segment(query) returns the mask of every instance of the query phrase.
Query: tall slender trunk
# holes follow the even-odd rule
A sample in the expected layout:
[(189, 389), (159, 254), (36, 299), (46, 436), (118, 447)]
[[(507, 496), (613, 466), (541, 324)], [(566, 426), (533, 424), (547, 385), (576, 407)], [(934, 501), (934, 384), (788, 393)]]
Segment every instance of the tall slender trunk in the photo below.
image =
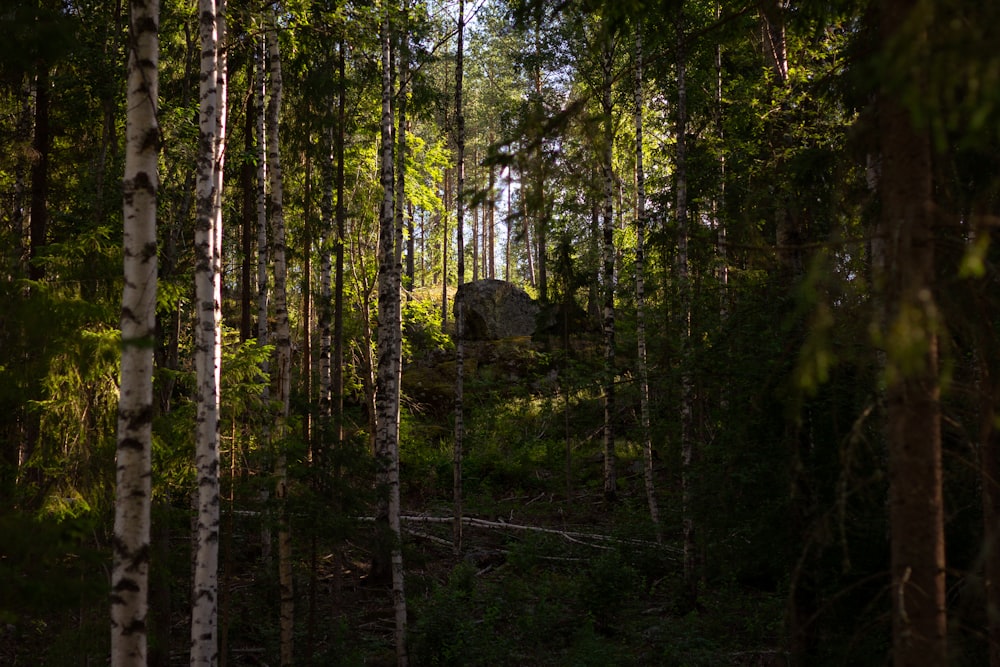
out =
[(337, 113), (337, 138), (335, 144), (336, 158), (336, 227), (334, 281), (334, 313), (333, 346), (332, 397), (335, 423), (334, 427), (338, 446), (343, 443), (343, 396), (344, 392), (343, 367), (344, 354), (343, 341), (344, 254), (346, 217), (345, 194), (345, 148), (346, 126), (346, 65), (345, 60), (346, 40), (342, 32), (338, 44), (338, 90)]
[(402, 220), (395, 217), (393, 139), (393, 74), (391, 6), (381, 6), (380, 32), (382, 79), (382, 108), (379, 163), (381, 184), (383, 189), (379, 219), (378, 321), (377, 342), (378, 354), (375, 399), (375, 447), (377, 483), (380, 495), (380, 515), (384, 510), (389, 551), (395, 621), (395, 638), (397, 665), (407, 665), (405, 594), (401, 545), (400, 514), (399, 459), (400, 382), (401, 372), (401, 266)]
[(331, 362), (332, 285), (332, 260), (331, 247), (335, 240), (334, 220), (335, 158), (333, 145), (334, 139), (333, 130), (325, 132), (322, 144), (321, 183), (322, 191), (320, 203), (321, 218), (320, 231), (320, 262), (318, 318), (319, 340), (319, 428), (318, 461), (321, 467), (325, 465), (332, 412), (332, 366)]
[(199, 152), (197, 164), (197, 212), (195, 230), (195, 289), (198, 323), (196, 330), (197, 419), (196, 424), (197, 518), (196, 547), (192, 603), (190, 661), (192, 665), (215, 665), (218, 659), (217, 608), (218, 596), (219, 492), (219, 394), (221, 343), (221, 197), (225, 119), (225, 106), (224, 63), (220, 61), (220, 48), (224, 35), (224, 5), (217, 5), (215, 0), (199, 0), (201, 55), (201, 72), (199, 92)]
[(39, 280), (44, 277), (45, 271), (39, 260), (39, 249), (46, 245), (48, 222), (48, 194), (50, 142), (50, 77), (48, 64), (43, 62), (39, 66), (35, 84), (34, 132), (32, 149), (33, 155), (31, 170), (31, 186), (29, 240), (29, 277), (33, 280)]
[[(312, 269), (313, 235), (312, 211), (313, 203), (312, 172), (312, 160), (308, 145), (305, 154), (303, 212), (303, 272), (301, 285), (302, 297), (302, 351), (301, 388), (308, 404), (312, 405), (313, 370), (312, 357)], [(310, 463), (314, 462), (314, 453), (312, 414), (308, 409), (303, 416), (302, 436), (307, 448), (307, 458)]]
[(691, 296), (688, 255), (687, 134), (687, 103), (685, 30), (683, 13), (677, 20), (677, 56), (676, 71), (678, 87), (675, 152), (676, 208), (678, 235), (677, 274), (678, 279), (680, 324), (681, 416), (680, 440), (682, 464), (681, 480), (684, 569), (684, 578), (689, 605), (695, 605), (698, 597), (698, 568), (691, 491), (695, 446), (692, 430), (693, 412), (692, 403), (693, 397), (692, 382), (690, 374)]
[(448, 230), (448, 211), (451, 205), (450, 186), (451, 182), (450, 175), (450, 169), (446, 168), (444, 172), (443, 194), (444, 204), (444, 211), (440, 217), (442, 224), (442, 239), (441, 244), (442, 266), (442, 330), (447, 329), (448, 319), (448, 262), (449, 246), (450, 242)]
[[(725, 205), (726, 185), (726, 160), (723, 121), (723, 92), (722, 45), (719, 41), (715, 46), (715, 83), (714, 118), (719, 146), (719, 178), (718, 193), (712, 203), (713, 220), (717, 235), (716, 243), (718, 267), (718, 279), (721, 287), (720, 310), (720, 319), (726, 319), (729, 305), (728, 286), (729, 275), (728, 264), (727, 231), (724, 217), (722, 213)], [(721, 1), (715, 3), (715, 21), (721, 20), (722, 12)]]
[(636, 253), (635, 260), (636, 306), (637, 364), (640, 396), (640, 424), (642, 432), (644, 459), (643, 477), (651, 520), (654, 526), (658, 543), (663, 539), (654, 482), (653, 451), (650, 427), (650, 398), (647, 361), (645, 315), (645, 235), (647, 222), (645, 207), (646, 201), (643, 140), (643, 114), (644, 110), (643, 85), (643, 56), (642, 27), (641, 22), (636, 26), (634, 102), (635, 106), (636, 164)]
[[(256, 119), (256, 109), (252, 95), (245, 105), (244, 146), (244, 156), (240, 175), (243, 198), (241, 212), (241, 249), (242, 253), (241, 276), (240, 341), (244, 342), (253, 337), (253, 256), (255, 225), (255, 200), (257, 189), (255, 185), (255, 167), (249, 157), (254, 152), (254, 131)], [(246, 73), (248, 84), (252, 86), (255, 79), (254, 69), (254, 59), (252, 56), (247, 58), (247, 69)]]
[[(269, 319), (269, 303), (270, 299), (268, 270), (270, 250), (269, 245), (267, 206), (268, 191), (267, 114), (265, 107), (267, 45), (263, 38), (257, 56), (259, 62), (253, 96), (256, 113), (256, 137), (257, 191), (256, 197), (257, 217), (257, 343), (262, 346), (270, 343)], [(272, 544), (270, 522), (267, 518), (261, 522), (260, 534), (261, 558), (266, 563), (270, 563)], [(265, 448), (269, 447), (270, 437), (270, 426), (266, 421), (262, 427), (261, 439)], [(259, 491), (262, 506), (266, 506), (270, 493), (265, 485)], [(262, 400), (267, 403), (270, 393), (269, 384), (262, 387)], [(268, 375), (270, 363), (265, 359), (261, 365), (262, 374)]]
[(399, 98), (397, 104), (398, 123), (397, 148), (397, 166), (394, 211), (391, 283), (394, 317), (391, 330), (391, 347), (395, 365), (394, 391), (395, 423), (395, 434), (392, 450), (393, 465), (389, 479), (390, 487), (390, 525), (393, 535), (393, 546), (391, 555), (392, 589), (395, 623), (395, 642), (397, 665), (404, 667), (408, 664), (407, 635), (407, 609), (405, 595), (405, 576), (402, 553), (400, 517), (401, 509), (399, 467), (400, 431), (399, 427), (402, 368), (402, 280), (402, 260), (404, 217), (406, 197), (405, 167), (407, 154), (406, 132), (407, 118), (407, 99), (410, 75), (409, 64), (410, 56), (409, 39), (409, 0), (402, 0), (399, 34), (400, 43), (399, 64)]
[(615, 312), (614, 303), (616, 275), (616, 253), (614, 241), (614, 191), (613, 148), (614, 140), (612, 94), (613, 72), (613, 37), (610, 22), (605, 18), (602, 27), (602, 94), (603, 134), (601, 164), (604, 190), (603, 195), (602, 227), (603, 239), (603, 312), (604, 361), (603, 372), (604, 409), (603, 444), (604, 469), (603, 474), (605, 500), (611, 503), (617, 499), (617, 478), (614, 423), (615, 407)]
[(153, 401), (152, 382), (157, 274), (156, 209), (158, 182), (157, 166), (160, 138), (157, 120), (158, 80), (158, 39), (159, 5), (157, 0), (137, 0), (131, 4), (127, 89), (126, 163), (123, 184), (124, 241), (124, 278), (121, 318), (121, 361), (116, 460), (116, 486), (110, 606), (111, 664), (115, 667), (144, 666), (147, 658), (148, 573), (150, 546), (151, 460)]
[[(899, 667), (947, 664), (945, 580), (945, 540), (943, 522), (940, 391), (939, 387), (937, 330), (939, 318), (935, 302), (934, 220), (931, 147), (927, 131), (918, 128), (904, 100), (922, 92), (924, 63), (908, 61), (895, 65), (897, 87), (881, 90), (878, 106), (878, 126), (882, 152), (880, 237), (888, 240), (883, 270), (887, 365), (887, 408), (889, 492), (893, 625), (893, 661)], [(927, 26), (918, 24), (916, 0), (882, 0), (880, 26), (883, 45), (892, 45), (906, 26), (905, 40), (915, 45), (909, 53), (921, 53)]]
[(1000, 431), (997, 427), (997, 408), (1000, 391), (997, 374), (996, 343), (991, 332), (987, 332), (988, 342), (980, 342), (980, 437), (979, 442), (983, 521), (983, 576), (986, 592), (986, 616), (989, 659), (989, 667), (1000, 667), (1000, 556), (1000, 455)]
[[(489, 167), (488, 184), (487, 216), (486, 264), (484, 272), (487, 277), (491, 279), (496, 279), (495, 262), (495, 222), (496, 198), (495, 167), (491, 163)], [(489, 142), (493, 142), (492, 135)]]
[(508, 168), (508, 179), (506, 203), (507, 203), (506, 214), (506, 219), (507, 237), (504, 249), (504, 279), (509, 282), (511, 279), (511, 240), (513, 232), (513, 224), (512, 226), (513, 217), (511, 205), (511, 194), (513, 182), (513, 167)]
[(528, 281), (531, 286), (536, 286), (536, 275), (533, 257), (533, 249), (531, 239), (531, 226), (528, 214), (527, 195), (526, 197), (524, 178), (524, 169), (520, 168), (519, 173), (521, 216), (523, 224), (525, 250), (526, 254), (528, 274)]
[[(455, 425), (453, 459), (453, 500), (454, 506), (453, 543), (456, 554), (462, 552), (462, 519), (463, 481), (462, 477), (464, 437), (464, 302), (456, 295), (455, 309), (456, 327), (456, 377), (455, 400)], [(457, 276), (457, 286), (460, 290), (465, 278), (464, 245), (464, 189), (465, 129), (462, 96), (463, 90), (464, 30), (464, 0), (459, 0), (457, 36), (455, 92), (456, 126), (456, 143), (457, 147), (456, 162), (457, 183), (456, 202)]]
[[(538, 140), (533, 167), (535, 192), (535, 230), (537, 246), (537, 254), (536, 273), (538, 281), (539, 300), (544, 303), (548, 300), (547, 263), (547, 241), (548, 221), (545, 191), (544, 137), (540, 136)], [(538, 10), (533, 37), (534, 45), (535, 67), (533, 74), (534, 88), (539, 117), (544, 114), (541, 67), (542, 56), (541, 51), (542, 10)]]
[[(471, 209), (471, 233), (472, 249), (471, 253), (472, 267), (472, 280), (476, 282), (479, 278), (479, 260), (481, 247), (479, 241), (480, 224), (479, 217), (480, 208), (474, 205)], [(471, 191), (475, 192), (477, 186), (476, 177), (477, 179), (476, 166), (478, 157), (476, 148), (473, 148), (472, 173), (472, 182)]]
[(288, 478), (286, 453), (282, 441), (286, 434), (290, 405), (291, 375), (291, 339), (287, 300), (287, 268), (283, 206), (283, 187), (280, 157), (279, 126), (282, 92), (282, 75), (281, 60), (275, 16), (272, 12), (268, 17), (266, 36), (270, 63), (270, 95), (267, 112), (267, 145), (270, 189), (269, 196), (272, 235), (271, 246), (273, 257), (276, 366), (276, 401), (279, 409), (274, 435), (279, 445), (275, 463), (276, 497), (280, 505), (278, 525), (278, 548), (280, 604), (280, 663), (283, 667), (293, 664), (294, 597), (291, 556), (291, 538), (286, 503)]

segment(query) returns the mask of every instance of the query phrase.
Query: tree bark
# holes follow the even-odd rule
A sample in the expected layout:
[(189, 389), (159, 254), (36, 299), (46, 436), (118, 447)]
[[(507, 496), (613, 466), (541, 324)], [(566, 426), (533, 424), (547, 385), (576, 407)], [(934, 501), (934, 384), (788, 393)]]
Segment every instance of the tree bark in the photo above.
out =
[(394, 211), (394, 184), (392, 82), (393, 61), (391, 53), (392, 27), (390, 15), (391, 8), (386, 4), (381, 7), (380, 33), (382, 77), (382, 110), (380, 140), (380, 178), (383, 191), (379, 219), (379, 278), (377, 348), (375, 452), (380, 503), (385, 505), (389, 544), (393, 602), (395, 615), (395, 644), (398, 665), (405, 666), (408, 662), (406, 643), (406, 614), (401, 545), (399, 469), (399, 434), (401, 355), (401, 264), (399, 250), (402, 240), (401, 218), (398, 225)]
[(225, 28), (224, 5), (213, 0), (200, 0), (199, 5), (201, 64), (199, 95), (199, 152), (197, 166), (197, 213), (195, 229), (195, 286), (197, 317), (195, 366), (197, 379), (196, 457), (197, 489), (196, 547), (192, 602), (190, 661), (192, 665), (215, 665), (218, 659), (217, 606), (218, 598), (219, 492), (219, 395), (221, 344), (221, 197), (225, 120), (224, 62), (219, 58)]
[(284, 667), (293, 664), (294, 600), (291, 554), (291, 537), (286, 504), (288, 479), (287, 458), (282, 441), (286, 435), (290, 406), (291, 374), (291, 339), (287, 300), (287, 282), (286, 235), (283, 211), (283, 186), (280, 156), (279, 127), (282, 92), (282, 75), (281, 60), (275, 15), (271, 12), (266, 34), (270, 65), (270, 95), (267, 112), (267, 143), (270, 190), (269, 195), (272, 239), (271, 243), (274, 271), (274, 295), (276, 366), (276, 401), (279, 409), (274, 435), (279, 447), (275, 463), (276, 497), (280, 505), (278, 525), (278, 546), (280, 605), (280, 664)]
[(642, 434), (644, 458), (643, 477), (650, 514), (658, 542), (663, 541), (654, 481), (653, 450), (650, 428), (650, 397), (647, 360), (645, 306), (645, 235), (647, 222), (645, 207), (646, 201), (643, 142), (644, 138), (643, 59), (642, 25), (640, 20), (636, 24), (634, 101), (635, 107), (634, 118), (636, 141), (636, 252), (635, 261), (636, 307), (637, 367), (639, 386), (640, 410), (640, 423)]
[(986, 599), (986, 620), (989, 662), (989, 667), (1000, 667), (1000, 556), (1000, 455), (1000, 430), (996, 426), (997, 412), (996, 407), (1000, 392), (997, 375), (996, 344), (992, 331), (986, 330), (989, 342), (980, 344), (980, 462), (980, 470), (982, 490), (983, 532), (983, 575)]
[[(886, 338), (887, 412), (893, 628), (893, 660), (895, 666), (944, 665), (948, 662), (946, 635), (945, 570), (937, 329), (939, 325), (935, 294), (931, 147), (927, 131), (917, 127), (903, 100), (923, 90), (921, 62), (892, 62), (879, 96), (878, 125), (882, 155), (880, 236), (886, 243), (883, 273)], [(883, 45), (891, 48), (899, 38), (918, 45), (927, 40), (926, 26), (918, 23), (916, 0), (882, 0), (880, 26)]]
[(342, 32), (338, 45), (338, 84), (336, 158), (336, 223), (334, 281), (334, 313), (332, 376), (332, 397), (335, 422), (334, 426), (338, 447), (343, 443), (343, 400), (344, 390), (343, 367), (344, 352), (343, 347), (344, 250), (345, 242), (346, 211), (345, 202), (345, 153), (346, 123), (346, 39)]
[(48, 194), (50, 141), (50, 77), (48, 64), (43, 62), (39, 67), (35, 84), (34, 133), (32, 149), (34, 154), (32, 159), (29, 237), (29, 279), (38, 281), (44, 277), (45, 271), (39, 260), (40, 249), (46, 245), (48, 226)]
[(616, 287), (616, 253), (614, 241), (614, 189), (613, 150), (614, 140), (612, 94), (613, 74), (613, 37), (609, 21), (605, 19), (602, 25), (602, 92), (603, 136), (601, 163), (604, 189), (602, 219), (603, 245), (603, 306), (604, 364), (603, 371), (604, 409), (603, 448), (604, 468), (603, 475), (605, 500), (613, 503), (617, 498), (617, 479), (614, 422), (615, 406), (615, 316), (614, 299)]
[[(464, 435), (464, 304), (456, 295), (455, 307), (456, 329), (455, 427), (453, 457), (453, 498), (454, 510), (453, 543), (456, 554), (462, 552), (462, 544), (463, 482), (462, 478)], [(456, 284), (459, 289), (465, 281), (464, 243), (464, 186), (465, 132), (463, 104), (464, 16), (464, 0), (459, 0), (459, 8), (457, 34), (455, 103), (456, 115), (456, 143), (457, 147), (456, 162), (457, 183), (456, 204), (457, 274)]]
[(148, 572), (150, 547), (151, 459), (153, 400), (152, 382), (157, 275), (156, 212), (160, 135), (157, 120), (158, 81), (158, 39), (159, 5), (157, 0), (136, 0), (131, 6), (127, 90), (126, 162), (123, 184), (124, 242), (124, 278), (121, 318), (122, 349), (118, 421), (115, 510), (110, 608), (111, 630), (111, 665), (118, 667), (146, 665), (147, 655)]
[(677, 22), (677, 85), (678, 89), (676, 142), (675, 149), (676, 206), (678, 233), (677, 274), (678, 278), (680, 325), (681, 403), (681, 426), (680, 439), (682, 463), (682, 514), (684, 557), (684, 578), (689, 604), (693, 607), (698, 601), (698, 569), (691, 492), (692, 468), (695, 456), (695, 445), (692, 431), (693, 393), (690, 373), (691, 305), (691, 292), (688, 257), (687, 130), (686, 52), (685, 48), (684, 19), (682, 14)]

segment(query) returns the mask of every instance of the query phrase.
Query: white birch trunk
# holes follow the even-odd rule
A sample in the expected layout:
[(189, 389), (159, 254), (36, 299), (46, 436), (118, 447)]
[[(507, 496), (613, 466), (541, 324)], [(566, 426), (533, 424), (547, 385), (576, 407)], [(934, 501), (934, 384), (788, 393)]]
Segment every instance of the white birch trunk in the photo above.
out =
[(152, 382), (157, 278), (156, 207), (158, 184), (157, 164), (160, 140), (157, 118), (159, 1), (137, 0), (131, 4), (127, 92), (126, 159), (123, 186), (124, 244), (124, 284), (121, 317), (122, 352), (116, 459), (116, 488), (110, 606), (111, 644), (111, 665), (118, 667), (146, 665), (147, 655), (148, 578), (150, 545), (151, 451), (153, 400)]
[(395, 615), (395, 640), (398, 665), (405, 666), (408, 661), (406, 642), (406, 613), (400, 526), (399, 448), (400, 379), (401, 375), (401, 323), (400, 314), (401, 263), (397, 244), (401, 244), (402, 230), (397, 226), (394, 211), (394, 173), (393, 150), (392, 75), (393, 65), (390, 46), (392, 31), (388, 7), (383, 5), (380, 32), (382, 67), (382, 114), (381, 121), (380, 174), (383, 196), (380, 207), (378, 329), (377, 333), (378, 353), (376, 381), (376, 418), (375, 449), (380, 487), (386, 492), (392, 580), (392, 592)]
[(332, 265), (331, 244), (334, 226), (333, 220), (334, 160), (332, 146), (333, 142), (332, 131), (327, 131), (325, 140), (321, 173), (322, 188), (321, 203), (320, 262), (320, 302), (318, 315), (319, 337), (319, 410), (321, 422), (321, 437), (320, 450), (325, 451), (326, 447), (327, 433), (332, 415), (332, 367), (331, 363), (332, 281)]
[[(267, 212), (268, 175), (267, 160), (267, 123), (265, 106), (267, 49), (266, 40), (261, 40), (260, 49), (256, 51), (259, 59), (253, 95), (256, 108), (256, 146), (257, 180), (256, 206), (257, 210), (257, 304), (258, 310), (257, 333), (257, 343), (262, 346), (269, 344), (270, 338), (268, 322), (269, 304), (269, 278), (268, 273), (269, 253), (268, 221)], [(261, 523), (260, 539), (262, 559), (265, 563), (269, 563), (271, 558), (271, 533), (269, 520)], [(270, 439), (270, 426), (266, 423), (262, 427), (261, 441), (266, 448)], [(259, 492), (262, 505), (266, 505), (269, 495), (269, 490), (265, 485)], [(267, 402), (271, 390), (266, 383), (262, 389), (262, 399)], [(269, 372), (269, 363), (266, 359), (261, 365), (262, 373), (266, 376)]]
[(197, 380), (196, 462), (197, 484), (196, 550), (192, 598), (191, 642), (190, 664), (195, 665), (215, 665), (218, 659), (217, 603), (218, 598), (219, 490), (219, 394), (221, 347), (221, 221), (222, 151), (225, 126), (225, 77), (219, 59), (219, 49), (224, 23), (221, 19), (222, 6), (217, 7), (215, 0), (199, 0), (201, 59), (198, 172), (197, 177), (197, 215), (195, 229), (195, 286), (197, 315), (195, 364)]
[(635, 107), (636, 161), (636, 226), (637, 232), (635, 266), (636, 302), (637, 365), (640, 395), (640, 423), (643, 441), (644, 462), (643, 477), (651, 520), (654, 526), (658, 543), (663, 539), (654, 484), (653, 451), (650, 429), (650, 397), (648, 375), (645, 318), (645, 304), (644, 281), (645, 277), (644, 252), (646, 226), (647, 222), (645, 208), (646, 201), (643, 138), (643, 59), (642, 28), (641, 23), (636, 26), (635, 79), (634, 99)]
[(401, 511), (399, 469), (399, 441), (400, 399), (402, 372), (402, 324), (401, 301), (402, 261), (404, 214), (406, 198), (405, 182), (407, 105), (408, 84), (410, 75), (409, 62), (410, 55), (408, 25), (409, 1), (403, 0), (402, 5), (400, 37), (399, 98), (397, 105), (398, 121), (398, 168), (396, 176), (394, 223), (394, 246), (391, 279), (395, 302), (394, 307), (395, 319), (392, 323), (392, 352), (395, 359), (395, 428), (396, 434), (393, 455), (394, 463), (390, 477), (390, 527), (393, 533), (393, 548), (391, 554), (392, 589), (395, 623), (395, 643), (398, 665), (404, 667), (408, 664), (407, 633), (407, 608), (405, 596), (405, 576), (402, 554), (400, 517)]
[(279, 408), (274, 434), (279, 446), (275, 465), (276, 497), (282, 505), (278, 525), (278, 545), (280, 608), (280, 664), (284, 667), (293, 664), (294, 600), (291, 555), (291, 537), (284, 504), (287, 494), (287, 459), (281, 442), (286, 433), (290, 406), (291, 372), (291, 339), (287, 300), (287, 269), (283, 204), (283, 188), (278, 127), (280, 117), (282, 90), (282, 77), (281, 60), (275, 16), (271, 11), (266, 35), (270, 66), (270, 95), (267, 112), (267, 145), (269, 169), (271, 227), (274, 282), (274, 293), (277, 401)]
[(678, 89), (675, 168), (676, 172), (676, 210), (678, 229), (678, 245), (677, 268), (681, 321), (680, 342), (681, 386), (681, 429), (680, 438), (682, 465), (681, 482), (684, 561), (684, 578), (691, 604), (697, 600), (697, 558), (695, 540), (695, 529), (691, 506), (691, 477), (694, 458), (694, 443), (692, 435), (692, 384), (689, 368), (691, 326), (691, 303), (688, 252), (687, 180), (686, 161), (687, 152), (686, 139), (687, 116), (686, 67), (686, 53), (684, 47), (683, 16), (678, 20), (677, 49), (677, 83)]
[(615, 438), (613, 424), (615, 409), (615, 315), (614, 302), (615, 286), (614, 201), (613, 145), (614, 144), (612, 94), (613, 40), (609, 23), (606, 19), (602, 27), (602, 102), (603, 124), (602, 167), (604, 198), (602, 223), (603, 239), (603, 287), (604, 379), (604, 416), (603, 439), (604, 473), (604, 496), (610, 502), (617, 499), (617, 480)]

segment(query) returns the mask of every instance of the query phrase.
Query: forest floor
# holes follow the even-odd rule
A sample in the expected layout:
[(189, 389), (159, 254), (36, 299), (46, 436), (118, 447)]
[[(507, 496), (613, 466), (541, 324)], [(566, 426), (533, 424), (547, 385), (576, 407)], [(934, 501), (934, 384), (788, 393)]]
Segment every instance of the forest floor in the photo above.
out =
[[(696, 603), (691, 606), (683, 585), (679, 549), (647, 539), (635, 526), (617, 525), (598, 494), (581, 492), (569, 502), (549, 492), (526, 496), (513, 495), (470, 510), (483, 518), (467, 520), (463, 533), (463, 556), (456, 556), (452, 544), (452, 524), (447, 505), (412, 514), (403, 522), (411, 665), (610, 665), (769, 666), (786, 664), (785, 652), (777, 645), (784, 601), (773, 594), (734, 584), (702, 586)], [(342, 541), (336, 550), (317, 549), (314, 566), (297, 572), (297, 665), (394, 665), (392, 604), (389, 583), (369, 580), (370, 547), (359, 532), (359, 538)], [(229, 617), (229, 665), (275, 665), (277, 638), (277, 595), (275, 581), (262, 581), (259, 567), (233, 578)], [(181, 617), (174, 626), (179, 635), (186, 630)], [(183, 664), (183, 655), (174, 654), (171, 664)], [(173, 646), (184, 646), (182, 635), (176, 637)]]

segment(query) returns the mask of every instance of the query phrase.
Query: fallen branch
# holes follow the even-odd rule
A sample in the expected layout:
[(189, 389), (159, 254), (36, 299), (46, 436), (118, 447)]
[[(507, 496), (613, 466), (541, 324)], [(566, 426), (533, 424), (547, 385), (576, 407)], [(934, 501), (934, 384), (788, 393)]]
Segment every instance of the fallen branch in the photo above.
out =
[[(572, 542), (593, 548), (609, 548), (603, 545), (594, 544), (587, 541), (595, 541), (616, 544), (629, 544), (653, 548), (659, 548), (676, 555), (682, 554), (682, 549), (675, 547), (667, 546), (650, 541), (634, 539), (622, 539), (602, 534), (588, 533), (497, 521), (492, 521), (470, 517), (463, 517), (462, 522), (465, 526), (495, 530), (506, 530), (520, 532), (531, 532), (555, 535)], [(442, 517), (419, 515), (400, 515), (401, 522), (449, 524), (454, 521), (453, 517)], [(360, 521), (374, 521), (374, 517), (358, 517)]]

